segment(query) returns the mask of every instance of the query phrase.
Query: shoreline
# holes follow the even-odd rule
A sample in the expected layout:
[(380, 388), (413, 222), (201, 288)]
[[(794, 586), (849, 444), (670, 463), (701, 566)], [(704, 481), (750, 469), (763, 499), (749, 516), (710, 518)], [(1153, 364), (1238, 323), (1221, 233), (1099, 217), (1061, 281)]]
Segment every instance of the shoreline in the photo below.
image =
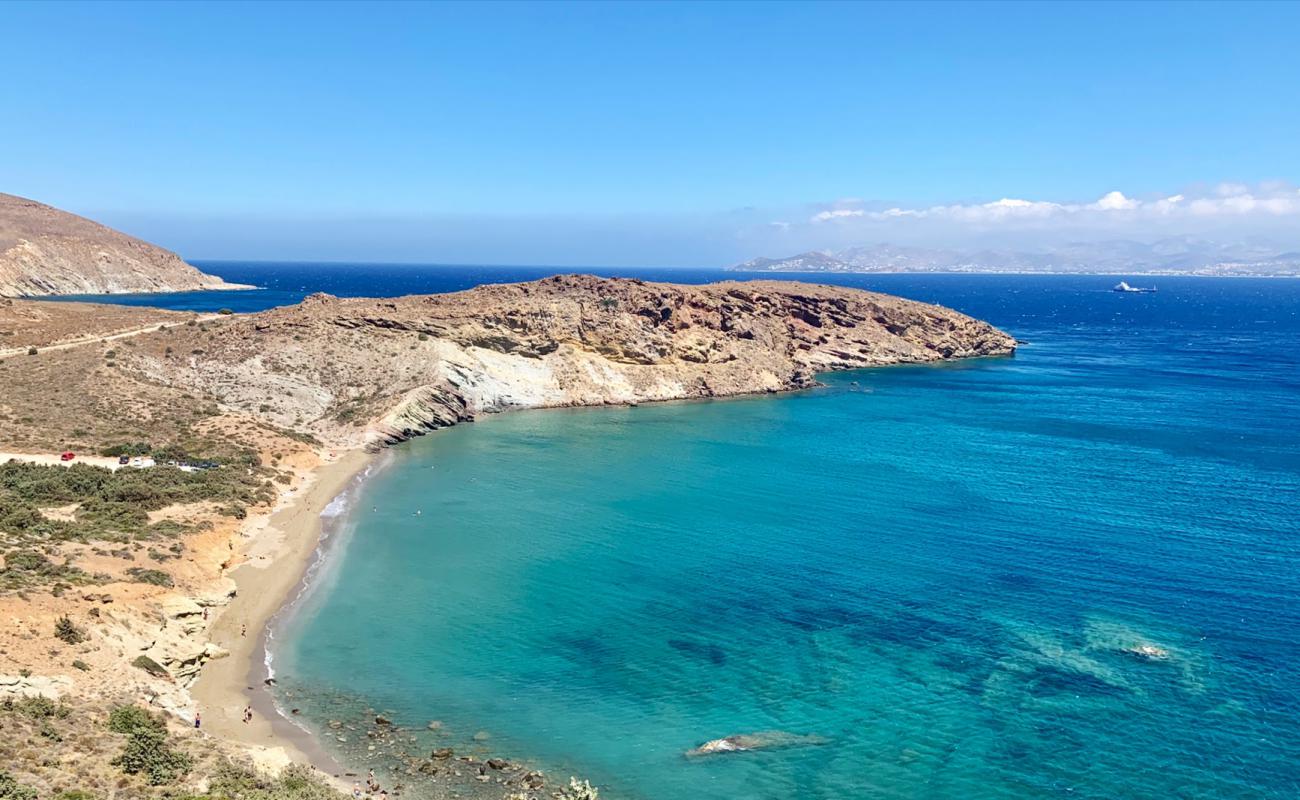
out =
[(346, 504), (336, 513), (326, 514), (337, 501), (354, 497), (376, 471), (391, 463), (392, 456), (386, 450), (368, 457), (361, 467), (351, 472), (346, 481), (333, 496), (328, 499), (315, 519), (316, 534), (313, 546), (296, 580), (259, 632), (249, 658), (246, 691), (250, 693), (254, 714), (268, 721), (275, 737), (291, 743), (299, 756), (317, 769), (340, 780), (359, 776), (327, 751), (316, 733), (294, 719), (293, 715), (280, 705), (268, 682), (276, 676), (271, 646), (277, 632), (296, 613), (312, 591), (318, 587), (322, 571), (328, 568), (335, 554), (332, 550), (344, 544), (337, 539), (351, 510)]
[[(262, 681), (266, 676), (265, 656), (268, 626), (281, 609), (292, 603), (316, 554), (323, 528), (322, 513), (376, 458), (364, 450), (350, 450), (316, 467), (288, 503), (265, 517), (260, 527), (249, 526), (243, 530), (245, 560), (228, 574), (237, 586), (235, 598), (217, 614), (208, 633), (209, 640), (227, 650), (228, 656), (208, 662), (189, 691), (196, 707), (204, 714), (203, 732), (246, 747), (258, 766), (278, 768), (293, 762), (311, 766), (338, 784), (344, 769), (329, 756), (314, 736), (280, 713)], [(244, 707), (253, 706), (253, 720), (247, 724), (241, 720)], [(241, 626), (247, 626), (247, 635), (241, 635)]]

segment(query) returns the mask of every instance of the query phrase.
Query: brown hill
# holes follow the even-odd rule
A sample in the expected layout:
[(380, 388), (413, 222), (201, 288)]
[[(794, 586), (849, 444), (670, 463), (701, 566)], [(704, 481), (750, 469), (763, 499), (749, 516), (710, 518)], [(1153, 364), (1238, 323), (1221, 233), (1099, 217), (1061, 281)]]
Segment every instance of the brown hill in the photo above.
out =
[(202, 272), (182, 260), (176, 254), (84, 218), (22, 197), (0, 193), (0, 296), (18, 296), (166, 292), (211, 289), (247, 288)]
[(214, 415), (314, 438), (332, 447), (383, 444), (488, 413), (516, 408), (619, 404), (780, 391), (812, 386), (816, 372), (1012, 353), (1016, 340), (986, 323), (945, 308), (858, 290), (781, 281), (732, 282), (690, 286), (568, 275), (528, 283), (485, 286), (453, 294), (380, 299), (313, 296), (296, 306), (154, 328), (129, 338), (5, 358), (0, 377), (12, 390), (0, 402), (0, 436), (27, 447), (111, 444), (135, 435), (161, 444)]
[(482, 414), (513, 408), (615, 404), (789, 390), (813, 385), (815, 372), (1011, 353), (1015, 339), (989, 325), (945, 308), (851, 289), (772, 281), (687, 286), (582, 276), (559, 276), (531, 283), (485, 286), (460, 293), (387, 299), (340, 299), (318, 294), (298, 305), (235, 318), (205, 333), (178, 327), (132, 350), (124, 368), (152, 383), (202, 392), (225, 406), (256, 414), (280, 427), (305, 431), (339, 446), (397, 440)]

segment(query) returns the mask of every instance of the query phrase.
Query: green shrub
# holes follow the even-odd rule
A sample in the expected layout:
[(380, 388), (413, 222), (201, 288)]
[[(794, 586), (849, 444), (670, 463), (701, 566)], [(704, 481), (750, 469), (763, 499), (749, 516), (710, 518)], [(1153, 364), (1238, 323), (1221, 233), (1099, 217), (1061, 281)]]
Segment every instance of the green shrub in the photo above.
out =
[(170, 575), (162, 570), (134, 567), (125, 571), (137, 582), (166, 587), (170, 587), (174, 585), (174, 581)]
[(82, 671), (90, 671), (90, 666), (83, 661), (78, 659), (79, 660), (74, 660), (71, 664), (72, 667)]
[[(152, 785), (169, 783), (189, 770), (193, 760), (185, 754), (172, 749), (168, 742), (165, 723), (161, 716), (155, 715), (145, 708), (135, 705), (122, 705), (112, 709), (109, 716), (108, 729), (113, 732), (127, 735), (128, 739), (122, 753), (111, 762), (128, 774), (145, 774)], [(144, 656), (139, 656), (134, 663), (139, 667), (141, 659), (160, 669), (156, 663)]]
[(165, 667), (147, 656), (141, 655), (132, 661), (132, 665), (145, 671), (157, 677), (168, 677), (169, 675)]
[(220, 315), (233, 315), (234, 313), (232, 309), (228, 308), (221, 308), (216, 312)]
[(95, 796), (88, 792), (81, 790), (67, 790), (55, 795), (54, 800), (96, 800)]
[(84, 631), (73, 623), (67, 616), (62, 616), (56, 621), (55, 628), (55, 637), (68, 644), (73, 645), (79, 644), (89, 639)]
[(149, 455), (152, 451), (152, 446), (146, 442), (139, 442), (135, 443), (124, 443), (103, 448), (100, 452), (102, 456), (112, 457), (124, 455), (135, 457)]
[(154, 729), (165, 730), (165, 725), (162, 719), (144, 708), (133, 704), (127, 704), (112, 708), (109, 716), (108, 727), (111, 732), (126, 734), (132, 734), (138, 730), (150, 728)]
[(39, 730), (39, 734), (44, 738), (52, 742), (59, 742), (63, 741), (63, 736), (48, 720), (43, 722)]
[(342, 795), (325, 783), (319, 775), (300, 765), (294, 764), (283, 769), (278, 777), (268, 777), (249, 767), (232, 764), (227, 762), (218, 768), (212, 778), (208, 798), (240, 798), (244, 800), (342, 800)]
[(0, 771), (0, 800), (36, 800), (37, 794), (36, 789), (19, 784), (8, 772)]
[(39, 552), (32, 550), (16, 550), (5, 554), (5, 570), (19, 572), (38, 572), (47, 570), (53, 566), (52, 562)]
[(37, 695), (23, 697), (14, 702), (13, 707), (20, 713), (34, 720), (62, 719), (67, 717), (71, 711), (67, 707), (47, 697)]
[(189, 756), (172, 748), (168, 741), (165, 729), (154, 727), (140, 727), (130, 733), (122, 753), (111, 762), (127, 774), (144, 774), (151, 785), (161, 785), (170, 783), (190, 770), (194, 760)]

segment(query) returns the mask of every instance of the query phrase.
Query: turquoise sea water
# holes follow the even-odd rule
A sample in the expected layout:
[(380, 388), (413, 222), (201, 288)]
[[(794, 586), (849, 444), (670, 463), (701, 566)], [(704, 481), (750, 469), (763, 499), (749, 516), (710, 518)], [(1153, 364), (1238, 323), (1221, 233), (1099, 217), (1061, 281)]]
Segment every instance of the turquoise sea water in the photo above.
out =
[[(729, 800), (892, 798), (1295, 798), (1300, 782), (1300, 282), (1161, 279), (1157, 295), (1123, 296), (1103, 291), (1116, 279), (847, 276), (837, 280), (942, 302), (990, 320), (1029, 342), (1014, 358), (830, 375), (825, 388), (794, 395), (608, 409), (514, 412), (409, 442), (350, 500), (314, 588), (277, 634), (274, 658), (282, 692), (310, 726), (377, 708), (415, 730), (438, 718), (446, 728), (438, 743), (534, 760), (554, 775), (587, 775), (611, 798)], [(682, 752), (717, 736), (773, 730), (818, 737), (819, 744), (691, 760)], [(1126, 651), (1146, 644), (1166, 649), (1167, 659), (1145, 659)]]

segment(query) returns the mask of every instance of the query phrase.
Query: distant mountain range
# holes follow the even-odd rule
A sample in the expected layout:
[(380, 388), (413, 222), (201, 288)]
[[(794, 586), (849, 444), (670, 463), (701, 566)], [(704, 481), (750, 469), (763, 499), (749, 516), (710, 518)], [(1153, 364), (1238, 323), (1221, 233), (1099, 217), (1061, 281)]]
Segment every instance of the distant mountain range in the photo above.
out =
[(852, 247), (838, 251), (811, 251), (783, 258), (756, 258), (729, 268), (734, 271), (839, 273), (912, 272), (1119, 274), (1240, 276), (1300, 276), (1300, 251), (1285, 252), (1262, 242), (1248, 241), (1225, 244), (1187, 236), (1166, 238), (1149, 243), (1127, 240), (1070, 243), (1042, 251), (995, 250), (964, 251), (880, 244)]

